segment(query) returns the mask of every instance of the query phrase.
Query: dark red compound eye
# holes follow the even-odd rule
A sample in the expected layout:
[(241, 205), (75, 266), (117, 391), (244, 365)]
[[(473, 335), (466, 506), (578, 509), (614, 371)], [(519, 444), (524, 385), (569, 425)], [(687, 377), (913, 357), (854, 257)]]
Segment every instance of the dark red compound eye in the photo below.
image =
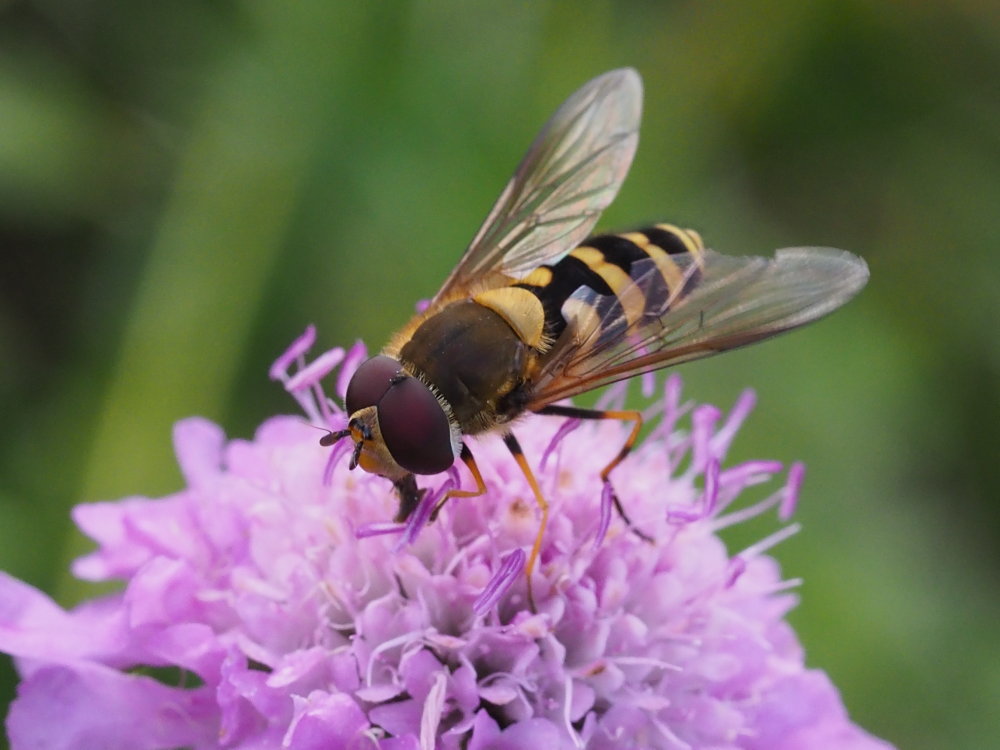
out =
[(345, 400), (346, 409), (349, 415), (355, 414), (358, 410), (371, 406), (377, 405), (388, 389), (393, 378), (401, 372), (401, 366), (398, 361), (388, 356), (378, 355), (362, 363), (352, 377), (347, 389)]
[(446, 470), (453, 464), (455, 457), (452, 449), (450, 425), (446, 413), (432, 391), (418, 379), (408, 376), (391, 386), (378, 403), (378, 421), (384, 442), (394, 460), (403, 468), (415, 474), (435, 474)]

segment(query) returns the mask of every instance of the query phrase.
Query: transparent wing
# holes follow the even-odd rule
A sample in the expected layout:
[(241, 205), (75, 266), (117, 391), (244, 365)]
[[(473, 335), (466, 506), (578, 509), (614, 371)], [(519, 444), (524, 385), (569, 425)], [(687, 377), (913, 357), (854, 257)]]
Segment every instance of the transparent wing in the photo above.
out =
[(630, 167), (637, 144), (642, 102), (642, 83), (636, 70), (616, 69), (590, 81), (565, 101), (540, 132), (464, 255), (435, 298), (435, 302), (482, 277), (498, 272), (516, 278), (540, 265), (558, 260), (587, 236), (604, 208), (613, 200)]
[(814, 321), (846, 303), (866, 284), (869, 274), (865, 261), (847, 252), (826, 248), (791, 248), (777, 251), (774, 258), (729, 256), (705, 250), (703, 261), (684, 254), (673, 256), (682, 272), (682, 280), (668, 288), (660, 269), (650, 261), (633, 264), (633, 284), (617, 295), (601, 295), (586, 287), (577, 290), (562, 307), (568, 328), (544, 361), (541, 374), (534, 384), (529, 409), (537, 409), (549, 403), (642, 373), (746, 345)]

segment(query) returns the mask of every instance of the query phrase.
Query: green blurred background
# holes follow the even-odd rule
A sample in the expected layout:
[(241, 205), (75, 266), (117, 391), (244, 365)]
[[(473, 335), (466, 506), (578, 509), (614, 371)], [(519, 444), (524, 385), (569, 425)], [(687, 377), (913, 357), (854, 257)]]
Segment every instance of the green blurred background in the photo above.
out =
[[(720, 251), (759, 253), (794, 244), (834, 245), (866, 256), (873, 281), (856, 303), (805, 332), (683, 368), (687, 396), (728, 406), (747, 385), (759, 391), (759, 407), (740, 435), (733, 458), (803, 459), (809, 466), (799, 517), (806, 529), (775, 551), (789, 576), (804, 576), (803, 604), (791, 615), (813, 665), (829, 671), (856, 721), (904, 748), (995, 747), (1000, 699), (1000, 596), (997, 541), (1000, 446), (1000, 7), (988, 2), (746, 2), (380, 3), (6, 0), (0, 4), (0, 566), (71, 604), (89, 593), (66, 575), (67, 561), (88, 547), (67, 520), (74, 503), (173, 491), (181, 486), (169, 443), (172, 422), (196, 413), (218, 420), (232, 436), (249, 436), (261, 419), (294, 406), (266, 374), (269, 363), (308, 322), (316, 322), (324, 348), (363, 338), (376, 348), (451, 268), (542, 122), (576, 86), (610, 68), (632, 64), (645, 76), (646, 106), (639, 151), (628, 183), (599, 226), (622, 230), (660, 219), (696, 228)], [(15, 695), (14, 670), (1, 661), (0, 709)]]

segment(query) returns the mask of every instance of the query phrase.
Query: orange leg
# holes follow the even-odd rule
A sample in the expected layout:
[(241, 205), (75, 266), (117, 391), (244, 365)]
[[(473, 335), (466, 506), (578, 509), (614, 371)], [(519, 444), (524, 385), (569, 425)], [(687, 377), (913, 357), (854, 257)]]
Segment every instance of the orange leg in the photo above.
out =
[[(527, 479), (541, 513), (541, 521), (525, 569), (527, 580), (528, 598), (531, 609), (536, 610), (531, 585), (531, 574), (538, 558), (549, 515), (549, 506), (542, 493), (535, 477), (516, 438), (510, 432), (502, 438)], [(475, 497), (484, 494), (487, 488), (479, 468), (470, 450), (463, 444), (460, 458), (467, 466), (475, 479), (477, 486), (475, 490), (452, 489), (437, 504), (431, 514), (431, 520), (435, 519), (447, 500), (453, 497)]]
[(528, 482), (540, 511), (541, 517), (538, 531), (525, 567), (525, 572), (527, 579), (527, 588), (529, 604), (532, 610), (536, 610), (532, 589), (531, 575), (538, 559), (549, 516), (549, 505), (543, 495), (536, 479), (518, 442), (512, 433), (508, 433), (503, 438), (505, 444), (509, 449), (526, 478)]
[(472, 490), (454, 489), (448, 491), (437, 503), (431, 513), (430, 520), (435, 520), (446, 502), (453, 497), (465, 498), (482, 496), (487, 491), (487, 487), (474, 457), (464, 442), (460, 454), (460, 459), (464, 462), (471, 472), (476, 483), (476, 489)]
[(648, 542), (654, 542), (653, 538), (636, 527), (626, 513), (610, 481), (610, 472), (628, 456), (636, 442), (641, 431), (643, 420), (641, 412), (634, 410), (597, 410), (561, 405), (550, 405), (537, 410), (538, 414), (561, 416), (573, 418), (595, 420), (612, 419), (633, 422), (633, 427), (626, 441), (612, 461), (604, 467), (600, 474), (601, 480), (611, 488), (611, 495), (614, 506), (619, 515), (633, 533)]
[[(468, 467), (471, 472), (476, 483), (476, 490), (451, 489), (437, 502), (431, 513), (429, 520), (434, 521), (446, 502), (453, 497), (474, 497), (483, 495), (487, 489), (484, 479), (474, 458), (467, 446), (463, 442), (460, 458)], [(400, 479), (393, 482), (400, 498), (400, 507), (394, 520), (401, 523), (405, 523), (416, 509), (424, 496), (425, 490), (419, 488), (416, 483), (416, 477), (412, 474), (406, 474)]]
[[(542, 494), (535, 477), (516, 438), (511, 434), (507, 434), (503, 439), (527, 479), (541, 513), (541, 523), (525, 568), (527, 580), (528, 598), (531, 609), (536, 610), (531, 586), (531, 574), (539, 554), (549, 514), (549, 505)], [(486, 491), (487, 487), (474, 457), (468, 447), (463, 443), (460, 458), (467, 466), (475, 479), (477, 485), (475, 490), (454, 489), (447, 492), (432, 511), (430, 519), (434, 520), (445, 504), (451, 497), (474, 497), (483, 495)]]

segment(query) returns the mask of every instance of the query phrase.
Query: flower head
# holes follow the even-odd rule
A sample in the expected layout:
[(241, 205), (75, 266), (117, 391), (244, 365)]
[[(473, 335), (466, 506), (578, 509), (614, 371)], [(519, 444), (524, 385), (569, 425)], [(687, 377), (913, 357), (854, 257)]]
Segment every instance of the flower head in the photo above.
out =
[[(649, 437), (614, 474), (616, 490), (636, 524), (658, 541), (648, 544), (611, 517), (598, 472), (625, 439), (625, 427), (612, 422), (578, 424), (545, 417), (528, 417), (516, 429), (553, 509), (534, 583), (536, 610), (528, 608), (523, 564), (538, 524), (530, 488), (499, 440), (472, 445), (490, 490), (485, 497), (451, 500), (434, 523), (387, 524), (397, 510), (391, 482), (348, 469), (343, 450), (320, 447), (316, 429), (298, 417), (276, 417), (262, 424), (253, 440), (226, 440), (220, 428), (200, 418), (179, 422), (173, 438), (187, 488), (162, 499), (135, 498), (76, 507), (74, 518), (99, 548), (75, 563), (74, 572), (85, 580), (122, 580), (125, 589), (65, 612), (37, 591), (9, 577), (0, 579), (0, 647), (16, 656), (23, 683), (6, 721), (13, 748), (381, 748), (385, 750), (567, 748), (887, 748), (849, 721), (835, 689), (822, 672), (804, 669), (802, 649), (783, 617), (796, 602), (767, 549), (796, 529), (790, 526), (732, 556), (716, 535), (719, 528), (776, 507), (787, 518), (802, 480), (800, 466), (755, 504), (741, 501), (745, 489), (774, 480), (784, 467), (768, 460), (726, 466), (725, 454), (754, 401), (748, 392), (730, 412), (682, 403), (676, 375), (648, 415), (657, 421)], [(365, 352), (334, 350), (305, 365), (313, 334), (307, 332), (272, 369), (317, 424), (340, 430), (347, 416), (321, 392), (319, 381), (339, 365), (338, 392)], [(454, 471), (425, 480), (431, 498), (469, 477)]]

